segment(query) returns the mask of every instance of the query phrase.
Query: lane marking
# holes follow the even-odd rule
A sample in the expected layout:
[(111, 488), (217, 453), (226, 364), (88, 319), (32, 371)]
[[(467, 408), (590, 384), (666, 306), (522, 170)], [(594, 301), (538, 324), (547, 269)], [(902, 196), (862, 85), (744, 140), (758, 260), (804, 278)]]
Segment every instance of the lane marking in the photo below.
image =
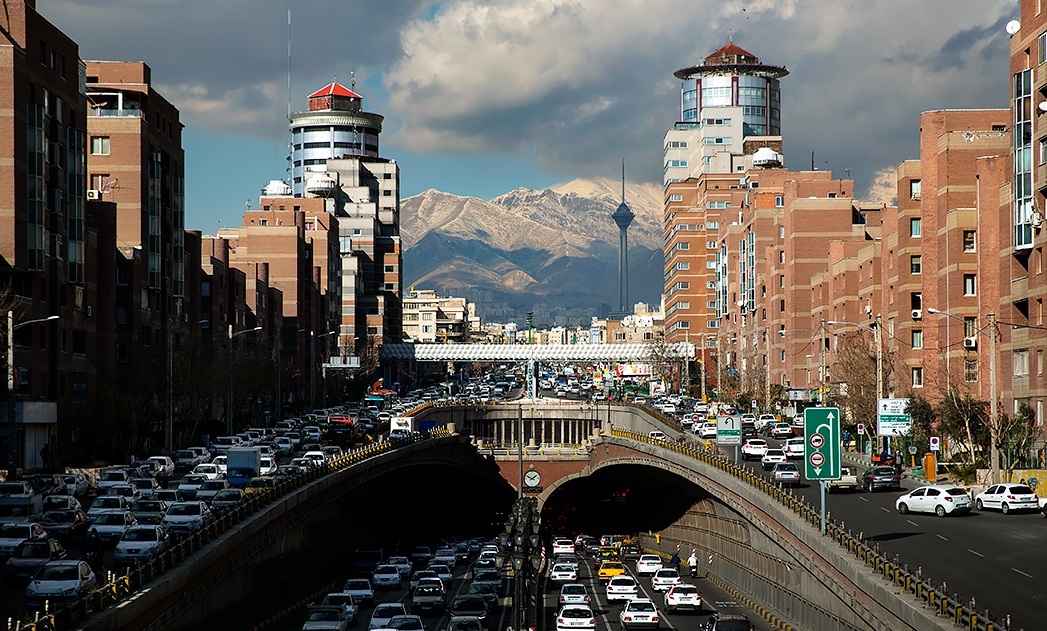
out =
[(893, 511), (891, 511), (886, 507), (881, 506), (880, 509), (881, 510), (884, 512), (890, 513)]
[(862, 495), (860, 495), (858, 496), (860, 500), (868, 503), (869, 501), (869, 499)]
[(915, 527), (918, 527), (919, 525), (911, 520), (906, 519), (908, 520), (905, 521)]
[(1028, 578), (1032, 579), (1035, 578), (1031, 575), (1016, 568), (1010, 568), (1010, 569)]
[(936, 534), (936, 536), (940, 539), (944, 541), (948, 541), (949, 540), (945, 537), (939, 534)]
[(967, 549), (967, 551), (979, 557), (983, 558), (986, 556), (976, 551), (971, 549)]

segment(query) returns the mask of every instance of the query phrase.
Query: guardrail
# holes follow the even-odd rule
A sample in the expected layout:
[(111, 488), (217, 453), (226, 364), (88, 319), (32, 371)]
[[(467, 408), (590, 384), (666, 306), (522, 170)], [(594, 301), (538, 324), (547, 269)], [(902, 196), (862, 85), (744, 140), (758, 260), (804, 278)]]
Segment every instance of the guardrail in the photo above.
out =
[(136, 566), (126, 568), (118, 572), (108, 572), (106, 583), (86, 596), (57, 608), (45, 603), (44, 612), (29, 612), (23, 620), (7, 619), (8, 630), (33, 631), (64, 631), (96, 613), (124, 600), (145, 584), (161, 575), (189, 557), (220, 535), (276, 499), (333, 472), (341, 470), (400, 445), (415, 443), (426, 439), (451, 436), (447, 430), (440, 429), (425, 433), (417, 433), (406, 440), (377, 442), (351, 450), (339, 458), (329, 461), (322, 466), (288, 479), (265, 491), (248, 495), (244, 501), (224, 512), (215, 520), (197, 532), (179, 539), (164, 553)]
[[(956, 593), (950, 594), (946, 583), (936, 586), (922, 576), (922, 568), (914, 570), (895, 556), (892, 560), (880, 553), (879, 546), (871, 547), (861, 540), (861, 532), (857, 536), (842, 523), (837, 522), (827, 515), (825, 533), (856, 558), (901, 590), (921, 601), (940, 617), (951, 619), (955, 624), (971, 631), (1013, 631), (1008, 617), (1003, 621), (994, 620), (989, 611), (979, 612), (974, 598), (966, 600)], [(820, 509), (808, 504), (804, 498), (736, 464), (718, 450), (697, 449), (690, 444), (671, 440), (659, 440), (638, 433), (612, 428), (611, 435), (656, 445), (696, 459), (730, 474), (769, 496), (794, 512), (814, 527), (820, 527)]]

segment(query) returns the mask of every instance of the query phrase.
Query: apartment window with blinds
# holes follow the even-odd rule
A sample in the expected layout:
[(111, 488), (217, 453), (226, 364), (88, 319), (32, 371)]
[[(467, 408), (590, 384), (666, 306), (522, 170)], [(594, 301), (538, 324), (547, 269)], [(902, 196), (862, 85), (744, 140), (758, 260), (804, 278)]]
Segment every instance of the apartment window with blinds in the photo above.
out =
[(912, 378), (911, 383), (913, 388), (923, 388), (923, 371), (922, 367), (913, 367), (911, 373)]
[(1014, 350), (1012, 355), (1013, 359), (1013, 377), (1027, 377), (1029, 374), (1029, 358), (1028, 349), (1023, 349), (1019, 350)]
[(974, 359), (969, 359), (964, 361), (964, 378), (965, 382), (978, 382), (978, 362)]

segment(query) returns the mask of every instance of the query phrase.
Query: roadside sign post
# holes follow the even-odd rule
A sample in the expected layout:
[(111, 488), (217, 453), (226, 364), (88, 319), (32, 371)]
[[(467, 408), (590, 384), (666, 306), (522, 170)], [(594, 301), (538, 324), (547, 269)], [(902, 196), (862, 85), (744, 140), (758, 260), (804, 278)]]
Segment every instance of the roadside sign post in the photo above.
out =
[(877, 435), (886, 438), (885, 450), (891, 451), (891, 437), (909, 435), (911, 426), (911, 416), (906, 410), (909, 400), (901, 398), (880, 398), (877, 404)]
[(826, 512), (825, 508), (826, 480), (832, 480), (841, 478), (841, 448), (840, 409), (835, 407), (816, 407), (804, 409), (804, 437), (806, 442), (804, 459), (805, 467), (805, 477), (811, 481), (820, 481), (821, 512), (821, 531), (823, 535), (826, 530)]
[(741, 443), (741, 431), (739, 418), (734, 416), (723, 416), (717, 418), (717, 430), (716, 441), (719, 447), (728, 446), (734, 446), (734, 460), (738, 461), (738, 447)]

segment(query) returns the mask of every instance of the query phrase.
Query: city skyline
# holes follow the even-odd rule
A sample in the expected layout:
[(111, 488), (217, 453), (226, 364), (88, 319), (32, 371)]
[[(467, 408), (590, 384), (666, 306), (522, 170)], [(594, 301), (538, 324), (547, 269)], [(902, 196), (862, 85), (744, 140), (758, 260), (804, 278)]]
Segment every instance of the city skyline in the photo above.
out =
[[(38, 0), (38, 11), (78, 42), (82, 59), (142, 60), (152, 68), (157, 89), (180, 110), (185, 125), (187, 228), (209, 231), (238, 224), (248, 201), (256, 208), (260, 189), (269, 179), (286, 177), (287, 111), (304, 111), (308, 94), (333, 80), (356, 87), (366, 110), (385, 116), (382, 153), (402, 165), (404, 197), (432, 188), (486, 199), (520, 186), (542, 188), (579, 177), (614, 177), (624, 155), (631, 181), (660, 181), (662, 136), (679, 115), (679, 86), (672, 73), (701, 59), (731, 39), (768, 62), (786, 66), (791, 73), (782, 111), (787, 168), (829, 168), (839, 177), (853, 176), (859, 196), (865, 197), (879, 173), (917, 155), (918, 113), (938, 108), (973, 109), (1005, 106), (1008, 37), (1002, 26), (1019, 14), (1015, 0), (906, 3), (808, 2), (663, 2), (604, 11), (594, 2), (508, 0), (480, 5), (462, 0), (345, 5), (327, 1), (293, 6), (289, 30), (285, 0), (236, 0), (196, 11), (189, 3), (104, 0), (86, 5), (70, 0)], [(291, 31), (290, 96), (288, 92), (287, 30)]]

